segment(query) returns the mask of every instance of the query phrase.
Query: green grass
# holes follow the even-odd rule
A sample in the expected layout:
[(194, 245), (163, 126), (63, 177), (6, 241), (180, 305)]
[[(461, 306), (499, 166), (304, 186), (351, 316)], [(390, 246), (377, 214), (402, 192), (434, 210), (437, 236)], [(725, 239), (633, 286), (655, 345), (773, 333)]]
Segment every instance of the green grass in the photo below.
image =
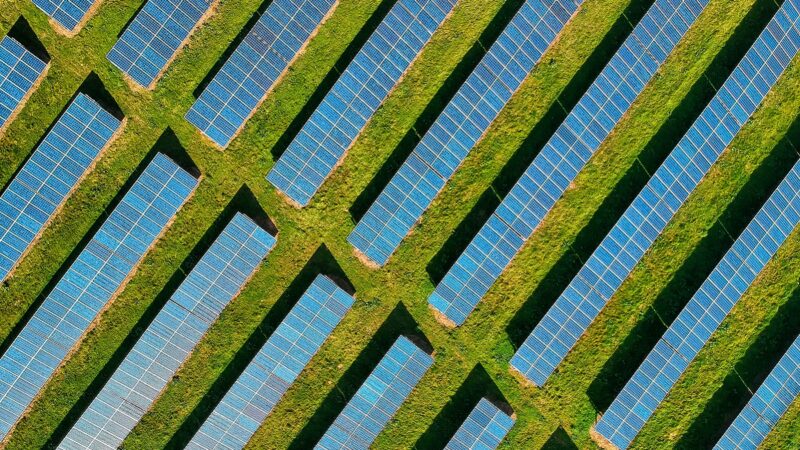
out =
[[(761, 0), (714, 0), (629, 113), (462, 329), (446, 331), (429, 315), (426, 300), (433, 287), (425, 268), (512, 157), (531, 153), (529, 131), (547, 129), (546, 120), (577, 92), (563, 92), (573, 78), (580, 85), (585, 61), (597, 61), (593, 52), (629, 5), (629, 0), (589, 0), (533, 73), (388, 265), (382, 270), (369, 270), (356, 259), (345, 239), (354, 225), (348, 211), (500, 8), (500, 0), (462, 0), (309, 207), (299, 211), (287, 205), (263, 179), (272, 164), (271, 150), (380, 2), (376, 0), (343, 0), (306, 51), (228, 149), (222, 152), (211, 147), (182, 117), (193, 101), (192, 92), (261, 3), (253, 0), (224, 0), (151, 92), (132, 91), (104, 56), (140, 2), (105, 0), (84, 31), (71, 40), (57, 34), (29, 1), (15, 0), (0, 12), (0, 29), (5, 34), (22, 11), (54, 59), (48, 76), (0, 141), (0, 180), (4, 184), (89, 73), (95, 71), (128, 116), (128, 126), (68, 202), (0, 294), (0, 338), (6, 338), (167, 127), (171, 128), (205, 177), (195, 195), (70, 360), (59, 371), (8, 442), (8, 448), (31, 449), (45, 445), (89, 386), (101, 383), (109, 361), (124, 354), (123, 344), (167, 285), (241, 186), (246, 183), (279, 229), (278, 246), (240, 296), (231, 303), (160, 398), (125, 442), (125, 448), (153, 449), (168, 446), (176, 432), (193, 428), (184, 423), (229, 365), (241, 364), (241, 347), (274, 324), (273, 307), (284, 308), (300, 288), (292, 283), (297, 274), (331, 269), (332, 261), (305, 265), (323, 243), (355, 287), (358, 302), (253, 439), (251, 448), (303, 448), (304, 440), (324, 431), (326, 420), (358, 386), (353, 383), (376, 361), (374, 332), (387, 339), (400, 330), (418, 329), (436, 348), (436, 363), (375, 444), (379, 448), (410, 448), (430, 429), (446, 426), (447, 417), (436, 417), (467, 379), (480, 396), (483, 376), (474, 377), (479, 363), (514, 408), (519, 421), (504, 445), (508, 448), (539, 448), (560, 426), (579, 448), (593, 448), (587, 433), (597, 414), (588, 391), (610, 358), (681, 269), (683, 263), (725, 214), (726, 208), (778, 146), (800, 107), (799, 64), (794, 64), (610, 304), (544, 389), (525, 388), (507, 371), (515, 329), (508, 329), (518, 310), (528, 311), (541, 300), (535, 294), (561, 270), (581, 249), (582, 237), (620, 214), (614, 201), (641, 160), (666, 150), (650, 140), (676, 111), (703, 106), (683, 101), (752, 6), (769, 3)], [(636, 441), (637, 448), (664, 448), (680, 440), (749, 346), (792, 293), (799, 264), (796, 234), (751, 289)], [(776, 449), (800, 442), (797, 427), (785, 419), (769, 441)], [(800, 413), (797, 406), (790, 413), (795, 425)], [(392, 313), (401, 302), (408, 313)]]

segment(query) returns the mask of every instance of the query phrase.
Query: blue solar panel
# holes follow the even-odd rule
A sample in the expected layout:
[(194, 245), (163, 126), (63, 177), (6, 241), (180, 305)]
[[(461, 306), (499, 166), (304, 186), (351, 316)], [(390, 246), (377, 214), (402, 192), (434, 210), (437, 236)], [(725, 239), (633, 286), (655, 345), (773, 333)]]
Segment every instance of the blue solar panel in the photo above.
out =
[(497, 448), (515, 423), (515, 419), (510, 416), (486, 399), (482, 398), (446, 446), (445, 450), (488, 450)]
[(537, 228), (546, 215), (625, 113), (705, 7), (709, 0), (657, 0), (651, 7), (544, 147), (445, 276), (428, 300), (431, 306), (442, 313), (446, 319), (457, 325), (462, 324), (471, 312)]
[(99, 156), (121, 125), (120, 121), (102, 108), (93, 99), (79, 93), (0, 196), (0, 281), (6, 278), (32, 245), (36, 238)]
[(259, 19), (187, 113), (185, 118), (215, 143), (224, 149), (241, 129), (275, 83), (294, 59), (334, 5), (335, 0), (273, 0)]
[(476, 144), (550, 44), (554, 41), (566, 23), (578, 8), (582, 0), (530, 0), (525, 2), (425, 135), (349, 236), (348, 241), (371, 261), (383, 266), (397, 248)]
[(28, 50), (12, 37), (6, 36), (0, 42), (0, 131), (2, 131), (20, 108), (24, 99), (33, 90), (34, 86), (43, 75), (47, 66), (45, 62), (41, 60)]
[(800, 44), (800, 32), (792, 25), (799, 17), (793, 1), (786, 2), (692, 126), (584, 265), (514, 356), (511, 365), (535, 384), (542, 385), (563, 359), (621, 285), (674, 215), (756, 109), (796, 53)]
[(148, 0), (109, 52), (106, 57), (141, 87), (152, 87), (156, 79), (176, 55), (179, 48), (183, 46), (192, 31), (209, 11), (214, 0)]
[(4, 438), (70, 351), (78, 342), (91, 323), (122, 287), (146, 253), (196, 187), (198, 181), (164, 155), (157, 154), (42, 303), (0, 359), (0, 441)]
[(34, 4), (68, 32), (72, 33), (76, 33), (80, 24), (87, 18), (87, 15), (97, 0), (32, 0)]
[(433, 358), (405, 337), (400, 336), (386, 354), (336, 419), (314, 449), (323, 450), (346, 449), (352, 450), (361, 449), (367, 450), (376, 437), (388, 423), (417, 384), (433, 362)]
[(384, 100), (455, 5), (455, 0), (398, 0), (343, 73), (269, 173), (267, 179), (295, 203), (305, 206), (337, 164)]
[[(596, 425), (595, 431), (618, 448), (627, 448), (664, 398), (709, 339), (788, 236), (797, 226), (800, 221), (800, 161), (792, 169), (691, 299), (665, 333)], [(784, 5), (797, 0), (787, 0)]]
[(239, 449), (243, 448), (298, 376), (354, 303), (354, 299), (325, 275), (318, 275), (310, 287), (299, 300), (213, 411), (189, 443), (186, 449)]
[(237, 213), (160, 311), (104, 386), (59, 445), (59, 449), (116, 449), (145, 413), (228, 303), (238, 294), (276, 243), (276, 239), (245, 215)]
[(730, 426), (714, 448), (716, 450), (756, 450), (761, 444), (790, 406), (800, 394), (800, 337), (798, 337), (765, 380), (745, 407)]

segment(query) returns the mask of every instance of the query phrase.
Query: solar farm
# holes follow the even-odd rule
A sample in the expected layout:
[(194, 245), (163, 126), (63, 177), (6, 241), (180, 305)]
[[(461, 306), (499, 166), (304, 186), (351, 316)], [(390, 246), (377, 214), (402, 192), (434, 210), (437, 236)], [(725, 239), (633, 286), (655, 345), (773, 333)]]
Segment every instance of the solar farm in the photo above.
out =
[(4, 0), (0, 19), (0, 449), (639, 449), (800, 449), (800, 0)]

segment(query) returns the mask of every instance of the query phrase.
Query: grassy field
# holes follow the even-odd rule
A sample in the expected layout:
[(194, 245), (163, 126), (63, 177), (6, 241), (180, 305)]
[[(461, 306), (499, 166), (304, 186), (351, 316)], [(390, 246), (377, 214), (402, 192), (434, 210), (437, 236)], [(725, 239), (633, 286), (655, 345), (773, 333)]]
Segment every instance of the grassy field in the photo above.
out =
[[(104, 56), (141, 3), (133, 0), (105, 0), (82, 32), (72, 39), (57, 34), (29, 1), (11, 0), (0, 11), (0, 30), (4, 35), (22, 13), (53, 58), (47, 77), (0, 141), (0, 181), (4, 185), (88, 75), (96, 74), (129, 119), (126, 127), (0, 292), (0, 341), (8, 339), (27, 312), (46, 294), (52, 277), (62, 272), (87, 233), (101, 221), (122, 186), (153, 149), (185, 153), (204, 175), (198, 190), (70, 360), (60, 370), (6, 444), (9, 449), (32, 449), (57, 444), (219, 230), (219, 217), (237, 208), (252, 213), (258, 203), (279, 228), (278, 245), (240, 296), (231, 303), (124, 445), (131, 449), (176, 448), (185, 442), (318, 272), (340, 274), (355, 286), (357, 303), (250, 443), (251, 448), (307, 448), (315, 443), (399, 333), (423, 334), (436, 350), (436, 363), (374, 445), (378, 448), (439, 448), (482, 394), (506, 398), (519, 418), (504, 448), (594, 448), (587, 432), (685, 302), (797, 157), (800, 146), (800, 65), (797, 60), (544, 389), (525, 388), (507, 369), (513, 351), (553, 301), (689, 125), (777, 7), (772, 0), (714, 0), (628, 114), (463, 327), (447, 331), (432, 318), (425, 302), (436, 281), (560, 122), (651, 2), (644, 0), (588, 0), (416, 228), (383, 270), (370, 270), (358, 261), (346, 240), (358, 213), (407, 154), (520, 2), (461, 0), (449, 18), (307, 209), (293, 209), (263, 180), (275, 157), (312, 110), (391, 1), (387, 0), (344, 0), (236, 140), (224, 151), (215, 150), (183, 118), (199, 85), (262, 3), (256, 0), (222, 0), (217, 11), (196, 33), (152, 93), (131, 88)], [(635, 442), (635, 448), (703, 448), (722, 432), (731, 412), (747, 400), (744, 382), (753, 390), (765, 374), (765, 360), (775, 360), (800, 329), (800, 241), (796, 232), (739, 304)], [(800, 446), (800, 407), (796, 405), (767, 442), (771, 449)]]

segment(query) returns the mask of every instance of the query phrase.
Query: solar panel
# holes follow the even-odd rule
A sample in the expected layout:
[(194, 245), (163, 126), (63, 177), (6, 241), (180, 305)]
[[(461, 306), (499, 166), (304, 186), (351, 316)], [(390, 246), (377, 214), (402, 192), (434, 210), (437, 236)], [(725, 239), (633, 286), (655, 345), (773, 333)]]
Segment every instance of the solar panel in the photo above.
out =
[(800, 394), (800, 337), (798, 337), (765, 380), (716, 445), (714, 450), (757, 450), (793, 402)]
[(621, 285), (658, 236), (753, 113), (796, 53), (800, 44), (800, 33), (793, 25), (800, 15), (795, 7), (800, 0), (792, 0), (785, 3), (689, 130), (649, 181), (516, 353), (510, 364), (535, 384), (542, 385), (563, 359)]
[(361, 449), (366, 450), (394, 415), (433, 362), (433, 358), (404, 336), (400, 336), (386, 354), (326, 432), (315, 448), (321, 450), (346, 449), (352, 450)]
[(461, 325), (540, 224), (546, 215), (625, 113), (705, 7), (709, 0), (656, 0), (645, 15), (523, 174), (444, 277), (429, 298), (429, 304), (443, 315), (445, 320), (457, 325)]
[(224, 149), (241, 129), (276, 82), (286, 70), (335, 4), (335, 0), (273, 0), (263, 14), (205, 89), (186, 114), (186, 119), (216, 144)]
[(106, 56), (109, 60), (139, 85), (146, 88), (152, 87), (157, 79), (175, 57), (178, 51), (185, 43), (191, 33), (209, 12), (212, 4), (216, 0), (148, 0)]
[(33, 91), (34, 87), (44, 74), (48, 64), (41, 60), (12, 37), (6, 35), (0, 42), (0, 132), (4, 129), (21, 107), (25, 98)]
[(319, 274), (312, 284), (299, 300), (206, 420), (189, 443), (186, 449), (239, 449), (243, 448), (298, 376), (354, 303), (354, 299), (326, 276)]
[(504, 412), (487, 399), (482, 398), (446, 446), (445, 450), (483, 450), (496, 449), (515, 423), (515, 419)]
[(41, 232), (90, 168), (121, 126), (121, 122), (85, 94), (78, 94), (0, 196), (0, 282), (6, 278), (28, 250)]
[(342, 74), (269, 173), (267, 179), (295, 203), (305, 206), (343, 157), (348, 149), (399, 80), (455, 5), (456, 0), (398, 0)]
[[(738, 301), (800, 221), (800, 161), (789, 173), (680, 313), (596, 425), (595, 431), (618, 448), (627, 448), (661, 402)], [(784, 5), (788, 4), (797, 0), (787, 0)]]
[(0, 359), (0, 441), (5, 437), (70, 351), (78, 342), (99, 313), (122, 288), (146, 253), (196, 187), (198, 180), (182, 169), (164, 155), (157, 154), (37, 309)]
[(35, 5), (69, 33), (77, 33), (79, 26), (88, 18), (88, 14), (97, 0), (32, 0)]
[(238, 294), (276, 243), (276, 239), (244, 214), (237, 213), (160, 311), (107, 382), (59, 445), (60, 449), (117, 449), (128, 434), (149, 408), (229, 302)]
[(348, 237), (348, 241), (362, 254), (379, 265), (384, 265), (458, 168), (543, 54), (578, 8), (582, 0), (529, 0), (524, 3), (424, 136)]

